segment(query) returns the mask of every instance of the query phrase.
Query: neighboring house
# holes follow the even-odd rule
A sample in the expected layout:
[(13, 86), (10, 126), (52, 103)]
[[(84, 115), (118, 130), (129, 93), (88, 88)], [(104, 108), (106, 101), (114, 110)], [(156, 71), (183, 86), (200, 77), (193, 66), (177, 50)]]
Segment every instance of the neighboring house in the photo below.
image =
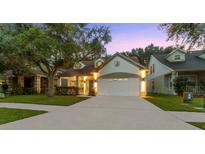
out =
[(84, 61), (77, 63), (71, 68), (61, 74), (59, 79), (58, 86), (65, 87), (78, 87), (79, 90), (78, 95), (91, 95), (94, 93), (97, 95), (107, 95), (130, 96), (137, 96), (146, 94), (146, 85), (145, 81), (146, 71), (145, 67), (140, 64), (137, 57), (128, 57), (117, 53), (113, 55), (113, 56), (106, 60), (102, 59), (99, 59), (95, 61)]
[(151, 56), (149, 64), (149, 74), (147, 78), (147, 92), (154, 93), (175, 94), (175, 93), (173, 85), (174, 79), (179, 76), (187, 77), (191, 85), (187, 86), (187, 90), (194, 92), (194, 94), (200, 94), (204, 92), (205, 84), (205, 52), (203, 51), (194, 51), (184, 52), (186, 51), (179, 49), (177, 49), (168, 54), (156, 54)]
[(7, 77), (6, 78), (5, 80), (8, 85), (9, 89), (9, 91), (13, 91), (14, 90), (19, 86), (25, 90), (28, 91), (34, 91), (36, 93), (43, 93), (47, 92), (48, 86), (48, 82), (47, 78), (39, 69), (33, 68), (27, 73), (20, 76), (14, 76), (12, 73), (12, 71), (8, 71), (3, 75)]

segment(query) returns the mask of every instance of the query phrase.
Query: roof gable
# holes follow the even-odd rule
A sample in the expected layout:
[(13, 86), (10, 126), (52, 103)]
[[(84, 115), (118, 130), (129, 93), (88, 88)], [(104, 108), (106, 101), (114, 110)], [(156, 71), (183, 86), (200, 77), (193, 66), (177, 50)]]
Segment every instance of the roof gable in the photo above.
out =
[(137, 62), (134, 61), (134, 59), (128, 57), (121, 54), (117, 52), (118, 53), (116, 53), (107, 60), (99, 69), (101, 69), (116, 57), (118, 56), (123, 59), (135, 66), (139, 67), (141, 69), (145, 68), (145, 67)]
[(168, 57), (177, 52), (179, 52), (183, 54), (185, 54), (187, 53), (183, 50), (178, 48), (174, 50), (168, 54), (167, 55), (166, 57)]
[(185, 53), (186, 59), (186, 60), (181, 62), (177, 62), (177, 63), (170, 62), (166, 59), (167, 55), (165, 54), (154, 54), (153, 56), (157, 59), (163, 64), (169, 67), (174, 70), (178, 71), (195, 70), (205, 70), (205, 59), (199, 58), (198, 54), (199, 55), (204, 51), (194, 51), (190, 52), (192, 51)]

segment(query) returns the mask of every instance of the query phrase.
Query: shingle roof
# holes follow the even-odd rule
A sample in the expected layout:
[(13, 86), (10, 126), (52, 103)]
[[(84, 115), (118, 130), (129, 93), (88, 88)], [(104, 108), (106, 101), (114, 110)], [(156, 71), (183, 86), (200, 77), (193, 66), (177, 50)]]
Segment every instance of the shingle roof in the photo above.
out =
[[(94, 61), (82, 61), (82, 63), (86, 66), (81, 69), (73, 69), (73, 67), (68, 69), (64, 71), (63, 72), (60, 76), (65, 77), (69, 76), (84, 75), (89, 75), (93, 72), (99, 70), (101, 67), (97, 68), (94, 67)], [(140, 64), (139, 65), (139, 61), (138, 58), (134, 56), (133, 57), (129, 57), (119, 54), (121, 53), (116, 53), (116, 54), (109, 58), (110, 59), (105, 60), (105, 62), (102, 67), (103, 67), (105, 65), (116, 56), (118, 55), (130, 62), (142, 68), (143, 68), (145, 67)]]
[(166, 58), (167, 54), (154, 54), (153, 56), (158, 59), (161, 63), (166, 65), (172, 69), (174, 70), (181, 71), (201, 70), (205, 70), (205, 59), (203, 59), (199, 57), (197, 57), (205, 51), (199, 50), (201, 51), (192, 51), (185, 54), (185, 56), (186, 60), (182, 62), (169, 62)]
[(69, 76), (84, 75), (90, 75), (90, 73), (95, 71), (94, 62), (95, 61), (82, 61), (82, 62), (85, 66), (81, 69), (73, 69), (73, 67), (70, 68), (65, 71), (61, 74), (62, 78), (64, 75), (64, 77)]

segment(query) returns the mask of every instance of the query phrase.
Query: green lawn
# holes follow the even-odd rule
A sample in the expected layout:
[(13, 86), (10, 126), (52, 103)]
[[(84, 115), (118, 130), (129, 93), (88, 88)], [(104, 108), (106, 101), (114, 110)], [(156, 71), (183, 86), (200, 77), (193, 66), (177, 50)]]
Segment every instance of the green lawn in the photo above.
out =
[(0, 108), (0, 124), (3, 124), (14, 121), (26, 118), (37, 115), (45, 113), (47, 113), (46, 111), (42, 111), (30, 110), (20, 109), (4, 108)]
[(1, 99), (0, 98), (0, 103), (3, 102), (21, 103), (23, 103), (37, 104), (42, 105), (53, 105), (68, 106), (82, 101), (88, 98), (84, 97), (68, 96), (59, 96), (49, 97), (45, 95), (20, 95), (18, 96), (11, 96)]
[(144, 98), (160, 108), (166, 111), (179, 111), (196, 112), (205, 112), (205, 109), (197, 109), (193, 107), (203, 107), (203, 99), (201, 98), (194, 98), (194, 100), (192, 104), (183, 103), (183, 101), (182, 97), (174, 96), (170, 95), (166, 95), (155, 94), (148, 96), (144, 97)]
[(201, 129), (205, 130), (205, 122), (188, 122), (188, 123)]

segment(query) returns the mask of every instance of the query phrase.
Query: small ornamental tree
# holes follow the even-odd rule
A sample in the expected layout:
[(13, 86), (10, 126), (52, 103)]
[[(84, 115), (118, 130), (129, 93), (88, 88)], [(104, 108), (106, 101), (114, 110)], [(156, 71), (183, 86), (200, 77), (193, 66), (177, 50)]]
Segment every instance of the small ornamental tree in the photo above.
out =
[(186, 87), (188, 83), (188, 79), (184, 77), (178, 77), (174, 80), (174, 85), (173, 83), (174, 86), (174, 88), (175, 92), (179, 95), (177, 96), (182, 96), (184, 91), (185, 91)]

